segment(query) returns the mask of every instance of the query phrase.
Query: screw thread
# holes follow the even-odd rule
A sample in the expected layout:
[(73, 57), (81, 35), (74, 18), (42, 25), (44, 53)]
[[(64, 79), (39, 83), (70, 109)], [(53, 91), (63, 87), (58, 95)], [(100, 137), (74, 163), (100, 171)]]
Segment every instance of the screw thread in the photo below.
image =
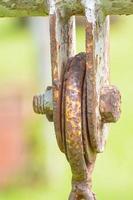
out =
[(35, 113), (40, 114), (45, 114), (46, 113), (45, 110), (44, 102), (45, 96), (46, 95), (43, 94), (39, 95), (35, 95), (33, 98), (33, 109)]

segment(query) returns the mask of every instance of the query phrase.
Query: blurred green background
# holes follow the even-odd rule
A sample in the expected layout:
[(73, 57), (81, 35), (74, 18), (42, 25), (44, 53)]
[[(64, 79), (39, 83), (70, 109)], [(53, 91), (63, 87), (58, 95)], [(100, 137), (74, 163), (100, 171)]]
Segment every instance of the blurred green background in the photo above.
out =
[[(69, 166), (63, 154), (59, 150), (56, 143), (54, 130), (52, 122), (50, 123), (42, 116), (35, 115), (32, 110), (32, 96), (37, 92), (40, 86), (37, 76), (37, 60), (35, 44), (27, 25), (20, 23), (18, 19), (0, 19), (0, 92), (4, 88), (11, 90), (12, 86), (13, 85), (17, 86), (19, 91), (23, 90), (23, 96), (25, 104), (25, 112), (29, 114), (23, 119), (23, 137), (26, 155), (24, 167), (18, 172), (13, 174), (12, 180), (7, 184), (1, 186), (0, 191), (0, 200), (46, 200), (67, 200), (67, 198), (71, 188), (71, 174)], [(122, 96), (122, 112), (121, 119), (115, 124), (111, 124), (110, 132), (105, 152), (99, 155), (98, 156), (93, 178), (93, 187), (98, 199), (119, 200), (133, 200), (133, 157), (132, 153), (133, 143), (133, 108), (132, 104), (133, 100), (133, 34), (133, 16), (124, 16), (116, 18), (115, 22), (111, 24), (110, 39), (110, 66), (111, 82), (120, 89)], [(84, 51), (84, 28), (79, 26), (77, 30), (77, 52)], [(0, 97), (4, 94), (1, 92)]]

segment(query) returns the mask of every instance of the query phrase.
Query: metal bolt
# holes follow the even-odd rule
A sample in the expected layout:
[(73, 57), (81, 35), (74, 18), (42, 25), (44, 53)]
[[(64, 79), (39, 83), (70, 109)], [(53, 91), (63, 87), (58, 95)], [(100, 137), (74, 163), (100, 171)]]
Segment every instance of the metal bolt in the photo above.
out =
[[(120, 119), (121, 109), (120, 111), (121, 97), (120, 93), (118, 90), (115, 86), (106, 86), (101, 89), (100, 102), (100, 110), (101, 118), (104, 123), (109, 123), (118, 121), (119, 117)], [(50, 86), (48, 86), (45, 93), (40, 95), (37, 95), (33, 97), (33, 108), (35, 113), (40, 114), (46, 114), (47, 119), (52, 122), (53, 122), (53, 104), (52, 91), (52, 87)]]
[(40, 114), (46, 114), (47, 119), (52, 122), (53, 120), (53, 104), (52, 91), (52, 87), (50, 86), (48, 86), (45, 93), (40, 95), (35, 95), (33, 98), (33, 109), (35, 113)]
[(104, 123), (108, 123), (115, 122), (120, 118), (121, 110), (120, 111), (121, 97), (120, 92), (118, 90), (115, 86), (107, 86), (103, 88), (102, 87), (100, 98), (100, 111), (102, 120)]

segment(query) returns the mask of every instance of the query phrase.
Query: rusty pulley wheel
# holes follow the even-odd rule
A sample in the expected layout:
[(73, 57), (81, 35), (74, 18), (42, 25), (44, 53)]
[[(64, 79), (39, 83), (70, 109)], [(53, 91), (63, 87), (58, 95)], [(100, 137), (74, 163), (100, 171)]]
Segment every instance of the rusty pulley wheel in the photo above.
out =
[(76, 56), (68, 61), (64, 75), (63, 85), (62, 106), (62, 134), (64, 135), (64, 139), (65, 153), (70, 164), (73, 176), (72, 177), (72, 191), (69, 198), (71, 200), (78, 200), (82, 199), (89, 200), (95, 200), (93, 193), (91, 191), (91, 177), (92, 169), (94, 165), (96, 154), (92, 149), (90, 145), (89, 132), (87, 126), (86, 118), (87, 114), (86, 105), (86, 66), (86, 57), (85, 53), (81, 53)]
[(47, 91), (45, 95), (35, 97), (33, 103), (35, 112), (45, 114), (49, 120), (54, 122), (56, 137), (59, 148), (66, 155), (67, 159), (70, 164), (73, 176), (72, 177), (72, 190), (69, 197), (69, 200), (96, 200), (95, 196), (91, 190), (91, 180), (97, 153), (103, 152), (106, 141), (108, 132), (108, 123), (116, 122), (120, 116), (120, 94), (116, 87), (110, 85), (109, 80), (108, 46), (109, 34), (109, 16), (105, 20), (99, 21), (99, 17), (94, 18), (94, 13), (98, 12), (97, 7), (92, 3), (88, 4), (85, 3), (86, 29), (86, 53), (81, 53), (75, 56), (75, 44), (75, 21), (73, 17), (65, 19), (61, 15), (60, 8), (58, 11), (54, 3), (50, 10), (50, 29), (52, 76), (52, 86), (49, 91)]
[[(97, 131), (98, 135), (93, 136), (93, 132), (88, 122), (89, 121), (88, 114), (90, 110), (91, 105), (95, 104), (95, 102), (90, 102), (90, 98), (88, 101), (88, 79), (86, 71), (87, 71), (86, 58), (86, 53), (81, 53), (69, 59), (68, 60), (64, 72), (62, 75), (61, 80), (62, 80), (59, 92), (60, 95), (54, 96), (53, 106), (50, 107), (51, 103), (48, 104), (47, 99), (49, 93), (50, 95), (53, 89), (51, 86), (46, 94), (48, 95), (43, 95), (44, 98), (40, 98), (40, 94), (38, 97), (34, 98), (35, 102), (33, 103), (34, 109), (37, 113), (46, 113), (51, 117), (51, 108), (55, 109), (56, 113), (56, 122), (58, 122), (57, 127), (60, 127), (56, 133), (58, 145), (65, 154), (69, 163), (71, 167), (72, 173), (72, 190), (69, 197), (69, 200), (95, 200), (96, 198), (91, 190), (92, 182), (91, 184), (92, 174), (97, 154), (97, 150), (93, 147), (95, 146), (95, 141), (100, 141), (97, 143), (100, 147), (102, 143), (104, 149), (106, 138), (102, 131), (104, 130), (100, 127)], [(116, 87), (108, 85), (101, 88), (99, 102), (99, 110), (100, 116), (99, 120), (102, 125), (106, 124), (104, 123), (114, 122), (119, 119), (120, 113), (120, 94)], [(58, 106), (54, 107), (55, 102)], [(90, 91), (94, 88), (90, 87)], [(92, 79), (91, 75), (89, 79)], [(54, 87), (55, 95), (56, 91)], [(94, 137), (97, 140), (93, 140)]]

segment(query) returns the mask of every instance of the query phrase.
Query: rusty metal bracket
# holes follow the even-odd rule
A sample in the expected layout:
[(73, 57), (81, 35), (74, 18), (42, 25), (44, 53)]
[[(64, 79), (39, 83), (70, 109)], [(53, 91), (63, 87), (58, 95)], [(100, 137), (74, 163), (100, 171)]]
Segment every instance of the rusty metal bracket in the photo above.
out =
[(46, 111), (49, 110), (46, 105), (47, 94), (42, 97), (38, 96), (34, 97), (33, 103), (35, 112), (47, 114), (48, 118), (53, 119), (55, 127), (55, 131), (58, 145), (61, 151), (65, 154), (67, 159), (70, 164), (72, 172), (72, 190), (69, 197), (69, 200), (79, 200), (83, 199), (88, 200), (96, 200), (95, 196), (91, 190), (92, 186), (91, 180), (97, 154), (104, 151), (105, 144), (107, 139), (108, 131), (108, 123), (115, 122), (120, 118), (120, 106), (121, 98), (119, 92), (115, 86), (110, 85), (109, 78), (109, 57), (108, 59), (109, 51), (109, 17), (104, 14), (99, 3), (92, 0), (88, 1), (82, 1), (82, 14), (84, 14), (86, 19), (86, 52), (75, 55), (75, 18), (72, 13), (67, 15), (69, 12), (55, 4), (54, 0), (50, 6), (50, 29), (52, 76), (52, 91), (50, 100), (53, 104), (53, 115), (51, 118), (51, 112)]
[[(51, 51), (52, 69), (52, 76), (53, 84), (51, 89), (53, 92), (53, 119), (55, 126), (56, 137), (60, 150), (65, 154), (67, 159), (70, 164), (72, 172), (72, 190), (69, 197), (69, 200), (78, 200), (82, 199), (89, 200), (95, 200), (96, 198), (91, 189), (92, 185), (91, 180), (97, 153), (103, 152), (107, 137), (108, 131), (108, 123), (115, 122), (120, 118), (120, 100), (121, 102), (120, 94), (116, 87), (109, 84), (108, 46), (109, 38), (108, 40), (109, 26), (109, 17), (105, 18), (99, 17), (100, 13), (94, 19), (94, 14), (97, 10), (94, 5), (90, 7), (86, 4), (85, 8), (86, 18), (86, 53), (81, 53), (75, 56), (74, 47), (75, 39), (74, 35), (75, 27), (74, 29), (75, 21), (74, 17), (64, 20), (57, 10), (52, 11), (50, 18)], [(42, 113), (42, 110), (47, 110), (45, 104), (45, 97), (44, 99), (44, 103), (41, 110), (42, 102), (39, 95), (38, 97), (34, 97), (34, 110), (39, 113)], [(48, 111), (46, 115), (50, 115)]]

